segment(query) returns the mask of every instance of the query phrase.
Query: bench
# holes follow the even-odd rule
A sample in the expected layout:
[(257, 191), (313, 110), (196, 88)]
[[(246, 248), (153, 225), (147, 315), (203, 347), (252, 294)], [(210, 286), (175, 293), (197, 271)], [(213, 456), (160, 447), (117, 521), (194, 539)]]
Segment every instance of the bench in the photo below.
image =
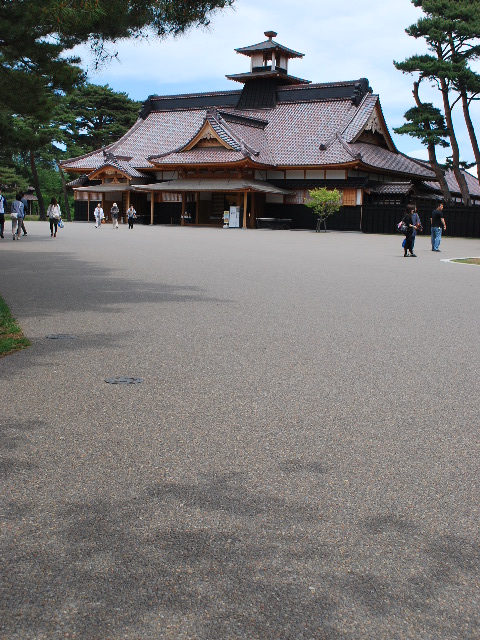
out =
[(291, 227), (292, 220), (283, 218), (257, 218), (256, 222), (257, 224), (257, 229), (264, 229), (289, 230)]

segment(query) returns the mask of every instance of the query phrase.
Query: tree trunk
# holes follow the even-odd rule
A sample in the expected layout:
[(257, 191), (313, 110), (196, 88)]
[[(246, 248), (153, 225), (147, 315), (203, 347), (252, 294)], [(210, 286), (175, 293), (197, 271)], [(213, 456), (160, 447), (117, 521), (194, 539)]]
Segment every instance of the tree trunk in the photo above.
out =
[(463, 202), (466, 206), (470, 206), (471, 202), (470, 196), (465, 178), (460, 169), (460, 157), (458, 143), (455, 134), (453, 124), (451, 107), (449, 101), (449, 89), (445, 78), (439, 78), (444, 107), (445, 119), (449, 132), (450, 144), (452, 151), (452, 168), (456, 179), (459, 186)]
[(476, 136), (474, 127), (471, 118), (469, 110), (468, 98), (467, 93), (465, 88), (462, 88), (460, 92), (462, 102), (464, 117), (466, 125), (469, 135), (474, 155), (477, 168), (477, 174), (479, 183), (480, 185), (480, 150)]
[[(439, 164), (437, 159), (435, 146), (433, 142), (428, 142), (427, 146), (429, 161), (436, 176), (439, 183), (443, 198), (447, 201), (451, 201), (452, 197), (450, 193), (443, 169)], [(423, 105), (419, 97), (419, 81), (413, 83), (414, 85), (413, 94), (417, 107), (421, 108)], [(427, 130), (431, 130), (431, 126), (429, 121), (425, 121), (424, 125)]]
[(32, 172), (34, 186), (36, 194), (38, 199), (40, 219), (42, 221), (46, 221), (46, 214), (44, 202), (40, 187), (37, 169), (35, 159), (35, 155), (33, 150), (30, 150), (29, 152), (31, 172)]
[[(458, 90), (461, 96), (464, 118), (474, 154), (477, 170), (477, 174), (479, 183), (480, 185), (480, 151), (473, 124), (470, 115), (467, 91), (465, 86), (461, 86)], [(449, 41), (452, 61), (459, 62), (458, 57), (458, 52), (455, 47), (454, 39), (451, 32), (449, 35)]]
[(62, 184), (62, 188), (67, 221), (70, 222), (71, 220), (71, 215), (68, 197), (66, 183), (65, 176), (59, 164), (57, 164), (57, 167), (61, 178)]

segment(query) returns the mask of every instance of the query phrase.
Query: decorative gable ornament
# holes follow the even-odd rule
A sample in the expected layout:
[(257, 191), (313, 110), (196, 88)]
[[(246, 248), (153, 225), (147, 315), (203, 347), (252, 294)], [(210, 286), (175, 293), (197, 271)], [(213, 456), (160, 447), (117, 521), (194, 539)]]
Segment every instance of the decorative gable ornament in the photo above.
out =
[(196, 147), (202, 148), (209, 147), (223, 147), (227, 149), (232, 150), (233, 147), (230, 145), (217, 134), (208, 120), (204, 122), (202, 127), (195, 137), (183, 148), (183, 151), (188, 151)]
[(380, 121), (376, 110), (374, 110), (371, 115), (365, 127), (365, 131), (369, 131), (373, 134), (377, 133), (385, 137), (385, 132), (383, 127)]

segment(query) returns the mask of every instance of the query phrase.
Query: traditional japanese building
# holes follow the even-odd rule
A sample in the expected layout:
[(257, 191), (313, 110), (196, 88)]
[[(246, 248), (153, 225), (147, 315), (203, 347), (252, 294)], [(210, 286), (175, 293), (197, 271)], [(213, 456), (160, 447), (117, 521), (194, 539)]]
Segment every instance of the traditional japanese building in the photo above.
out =
[(366, 78), (352, 81), (316, 84), (289, 74), (289, 61), (304, 55), (275, 42), (276, 32), (266, 32), (264, 42), (235, 50), (250, 59), (250, 70), (244, 73), (226, 76), (238, 85), (231, 90), (182, 95), (150, 96), (144, 104), (137, 122), (124, 136), (103, 149), (63, 162), (63, 170), (82, 176), (71, 183), (75, 190), (76, 219), (91, 220), (93, 208), (100, 200), (107, 215), (114, 200), (122, 207), (123, 215), (131, 203), (146, 223), (223, 225), (223, 214), (233, 206), (239, 207), (241, 227), (256, 228), (270, 218), (293, 227), (313, 228), (313, 214), (304, 204), (310, 188), (318, 187), (337, 188), (342, 194), (342, 208), (333, 221), (337, 229), (360, 229), (366, 209), (385, 201), (403, 203), (406, 198), (435, 183), (435, 176), (428, 164), (411, 158), (397, 150), (386, 125), (378, 96), (373, 93)]

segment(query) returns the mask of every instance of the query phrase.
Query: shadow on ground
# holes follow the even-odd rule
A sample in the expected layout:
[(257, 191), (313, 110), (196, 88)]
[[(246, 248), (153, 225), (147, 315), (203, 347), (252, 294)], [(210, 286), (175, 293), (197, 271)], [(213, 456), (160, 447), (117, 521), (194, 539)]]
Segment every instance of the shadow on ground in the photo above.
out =
[[(414, 521), (383, 512), (358, 522), (344, 551), (322, 535), (322, 507), (253, 490), (245, 474), (204, 475), (195, 483), (158, 482), (133, 499), (87, 499), (81, 503), (51, 504), (49, 522), (39, 522), (35, 504), (12, 502), (6, 505), (2, 570), (2, 636), (6, 638), (67, 638), (97, 639), (129, 638), (266, 639), (425, 638), (478, 638), (480, 631), (477, 608), (469, 601), (457, 609), (447, 608), (445, 595), (473, 583), (480, 567), (478, 548), (459, 536), (427, 535)], [(324, 473), (316, 460), (299, 463), (287, 459), (278, 465), (278, 473)], [(365, 549), (390, 558), (391, 566), (367, 570), (361, 562)], [(15, 447), (15, 438), (7, 435), (2, 442), (2, 453)], [(422, 630), (420, 635), (410, 635), (412, 629)], [(24, 425), (24, 434), (35, 425)], [(381, 634), (386, 627), (392, 634)]]

